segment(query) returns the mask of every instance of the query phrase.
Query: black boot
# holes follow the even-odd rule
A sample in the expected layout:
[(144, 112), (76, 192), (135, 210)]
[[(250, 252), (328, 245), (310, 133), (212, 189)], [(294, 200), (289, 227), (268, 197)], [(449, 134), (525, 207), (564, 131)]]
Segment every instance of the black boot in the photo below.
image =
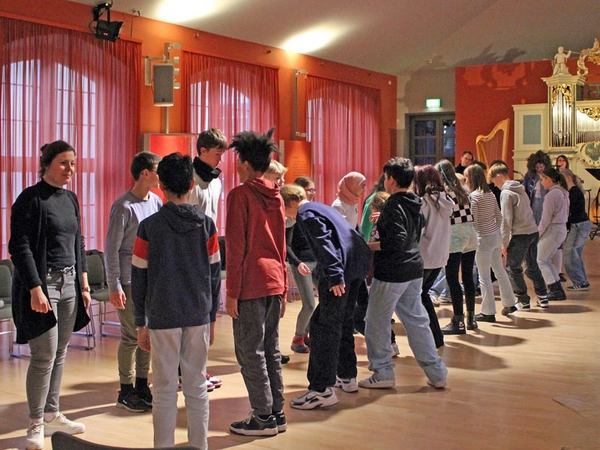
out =
[(555, 300), (553, 301), (562, 300), (566, 300), (566, 294), (562, 286), (560, 281), (558, 281), (548, 286), (549, 290), (548, 296), (548, 300)]
[(450, 323), (442, 329), (443, 335), (455, 335), (466, 334), (466, 331), (464, 321), (464, 315), (454, 315)]
[(475, 317), (474, 311), (468, 311), (467, 314), (467, 330), (474, 330), (478, 328), (478, 325), (476, 321), (474, 315)]

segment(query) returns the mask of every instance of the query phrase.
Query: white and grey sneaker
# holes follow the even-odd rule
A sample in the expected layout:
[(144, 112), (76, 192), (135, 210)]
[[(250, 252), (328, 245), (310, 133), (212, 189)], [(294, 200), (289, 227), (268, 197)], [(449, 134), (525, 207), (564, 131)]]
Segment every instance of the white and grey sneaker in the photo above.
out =
[(341, 388), (344, 392), (351, 393), (358, 392), (359, 388), (356, 382), (356, 378), (342, 378), (336, 377), (336, 382), (334, 386), (334, 387), (339, 388)]
[(320, 392), (312, 390), (308, 390), (300, 396), (291, 400), (290, 404), (292, 408), (307, 410), (314, 409), (318, 407), (328, 407), (337, 404), (339, 401), (332, 387), (328, 387), (324, 392)]
[(395, 379), (379, 379), (375, 373), (371, 377), (360, 380), (358, 384), (361, 387), (369, 389), (382, 389), (391, 388), (395, 387)]
[(48, 422), (44, 421), (44, 435), (49, 436), (58, 431), (60, 431), (71, 435), (83, 433), (85, 430), (85, 425), (82, 423), (72, 421), (66, 418), (62, 413), (58, 412), (54, 418), (54, 419)]
[(31, 423), (28, 428), (27, 432), (26, 443), (26, 450), (38, 450), (43, 449), (44, 445), (44, 426), (43, 421), (39, 423)]

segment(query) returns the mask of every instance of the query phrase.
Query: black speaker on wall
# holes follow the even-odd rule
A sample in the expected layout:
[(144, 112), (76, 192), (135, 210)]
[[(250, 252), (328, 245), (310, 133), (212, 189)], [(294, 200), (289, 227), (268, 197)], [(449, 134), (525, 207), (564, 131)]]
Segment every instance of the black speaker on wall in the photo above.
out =
[(153, 76), (154, 106), (173, 106), (174, 84), (174, 66), (171, 64), (155, 64), (153, 67)]

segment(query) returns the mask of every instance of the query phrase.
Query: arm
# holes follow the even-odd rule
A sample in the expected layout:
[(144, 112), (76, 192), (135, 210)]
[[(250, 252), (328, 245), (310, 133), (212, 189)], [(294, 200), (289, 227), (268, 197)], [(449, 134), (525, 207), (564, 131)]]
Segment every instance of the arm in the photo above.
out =
[(106, 240), (104, 256), (106, 271), (106, 278), (110, 294), (110, 302), (115, 308), (123, 310), (125, 308), (126, 298), (120, 282), (121, 275), (120, 266), (119, 251), (123, 241), (125, 228), (131, 216), (130, 211), (119, 204), (115, 203), (111, 209)]
[(336, 286), (340, 286), (345, 284), (344, 275), (344, 267), (336, 247), (337, 238), (330, 229), (331, 227), (324, 218), (314, 215), (307, 215), (301, 222), (297, 222), (297, 226), (302, 226), (305, 237), (309, 240), (310, 246), (314, 253), (319, 265), (323, 268), (329, 280), (329, 288)]
[(553, 189), (551, 189), (544, 198), (542, 214), (538, 228), (539, 233), (540, 237), (541, 237), (551, 223), (555, 212), (556, 206), (554, 194)]
[(509, 194), (504, 191), (500, 195), (501, 205), (501, 214), (502, 218), (500, 227), (501, 231), (503, 247), (507, 248), (511, 237), (512, 231), (512, 226), (514, 218), (514, 207), (511, 201)]
[[(41, 212), (41, 208), (39, 199), (30, 195), (26, 195), (32, 191), (24, 191), (16, 200), (11, 209), (11, 215), (10, 224), (11, 236), (8, 245), (8, 249), (13, 263), (25, 287), (31, 291), (36, 287), (40, 287), (39, 291), (43, 295), (41, 288), (42, 284), (34, 257), (31, 240), (37, 235), (37, 228), (39, 224), (39, 216)], [(32, 292), (32, 296), (37, 295)]]
[(291, 226), (286, 228), (286, 253), (288, 262), (297, 268), (302, 262), (295, 254), (292, 248), (292, 244), (293, 236), (295, 228), (295, 224)]
[(247, 231), (248, 206), (243, 194), (239, 187), (233, 189), (228, 195), (227, 200), (226, 237), (226, 270), (227, 274), (226, 281), (226, 308), (229, 315), (233, 318), (237, 318), (239, 315), (237, 304), (241, 290), (241, 275), (247, 244), (246, 229)]

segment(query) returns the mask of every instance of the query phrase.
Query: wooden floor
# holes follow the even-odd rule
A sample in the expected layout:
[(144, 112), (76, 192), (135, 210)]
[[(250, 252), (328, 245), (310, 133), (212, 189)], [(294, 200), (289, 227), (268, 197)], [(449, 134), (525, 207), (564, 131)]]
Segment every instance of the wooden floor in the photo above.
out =
[[(341, 403), (325, 410), (300, 411), (285, 407), (289, 431), (272, 438), (254, 438), (231, 435), (227, 430), (231, 421), (244, 419), (250, 409), (245, 388), (233, 353), (231, 319), (221, 315), (217, 322), (216, 342), (210, 352), (209, 369), (223, 380), (223, 387), (211, 393), (210, 449), (403, 449), (600, 449), (600, 238), (586, 245), (584, 255), (592, 288), (589, 292), (569, 293), (567, 301), (553, 302), (548, 310), (535, 309), (506, 318), (497, 313), (497, 323), (482, 323), (476, 332), (446, 338), (446, 346), (439, 351), (449, 369), (448, 389), (440, 391), (427, 387), (425, 377), (412, 356), (401, 323), (394, 324), (402, 356), (396, 359), (396, 388), (388, 390), (362, 390), (353, 394), (337, 392)], [(136, 447), (151, 447), (153, 442), (151, 414), (132, 414), (114, 407), (118, 386), (116, 358), (118, 338), (102, 337), (94, 351), (70, 348), (63, 382), (61, 409), (68, 417), (86, 423), (85, 439), (103, 444)], [(0, 336), (0, 449), (24, 448), (24, 435), (28, 421), (24, 383), (29, 359), (8, 357), (8, 336)], [(285, 396), (288, 400), (305, 391), (308, 355), (292, 354), (290, 363), (284, 367)], [(291, 354), (289, 347), (300, 302), (293, 302), (281, 324), (281, 346), (285, 354)], [(359, 379), (369, 375), (364, 338), (356, 337)], [(186, 417), (181, 393), (176, 443), (186, 443)], [(442, 326), (448, 322), (452, 310), (447, 306), (438, 309)], [(72, 342), (83, 343), (83, 337), (75, 336)], [(47, 437), (46, 449), (52, 448)]]

